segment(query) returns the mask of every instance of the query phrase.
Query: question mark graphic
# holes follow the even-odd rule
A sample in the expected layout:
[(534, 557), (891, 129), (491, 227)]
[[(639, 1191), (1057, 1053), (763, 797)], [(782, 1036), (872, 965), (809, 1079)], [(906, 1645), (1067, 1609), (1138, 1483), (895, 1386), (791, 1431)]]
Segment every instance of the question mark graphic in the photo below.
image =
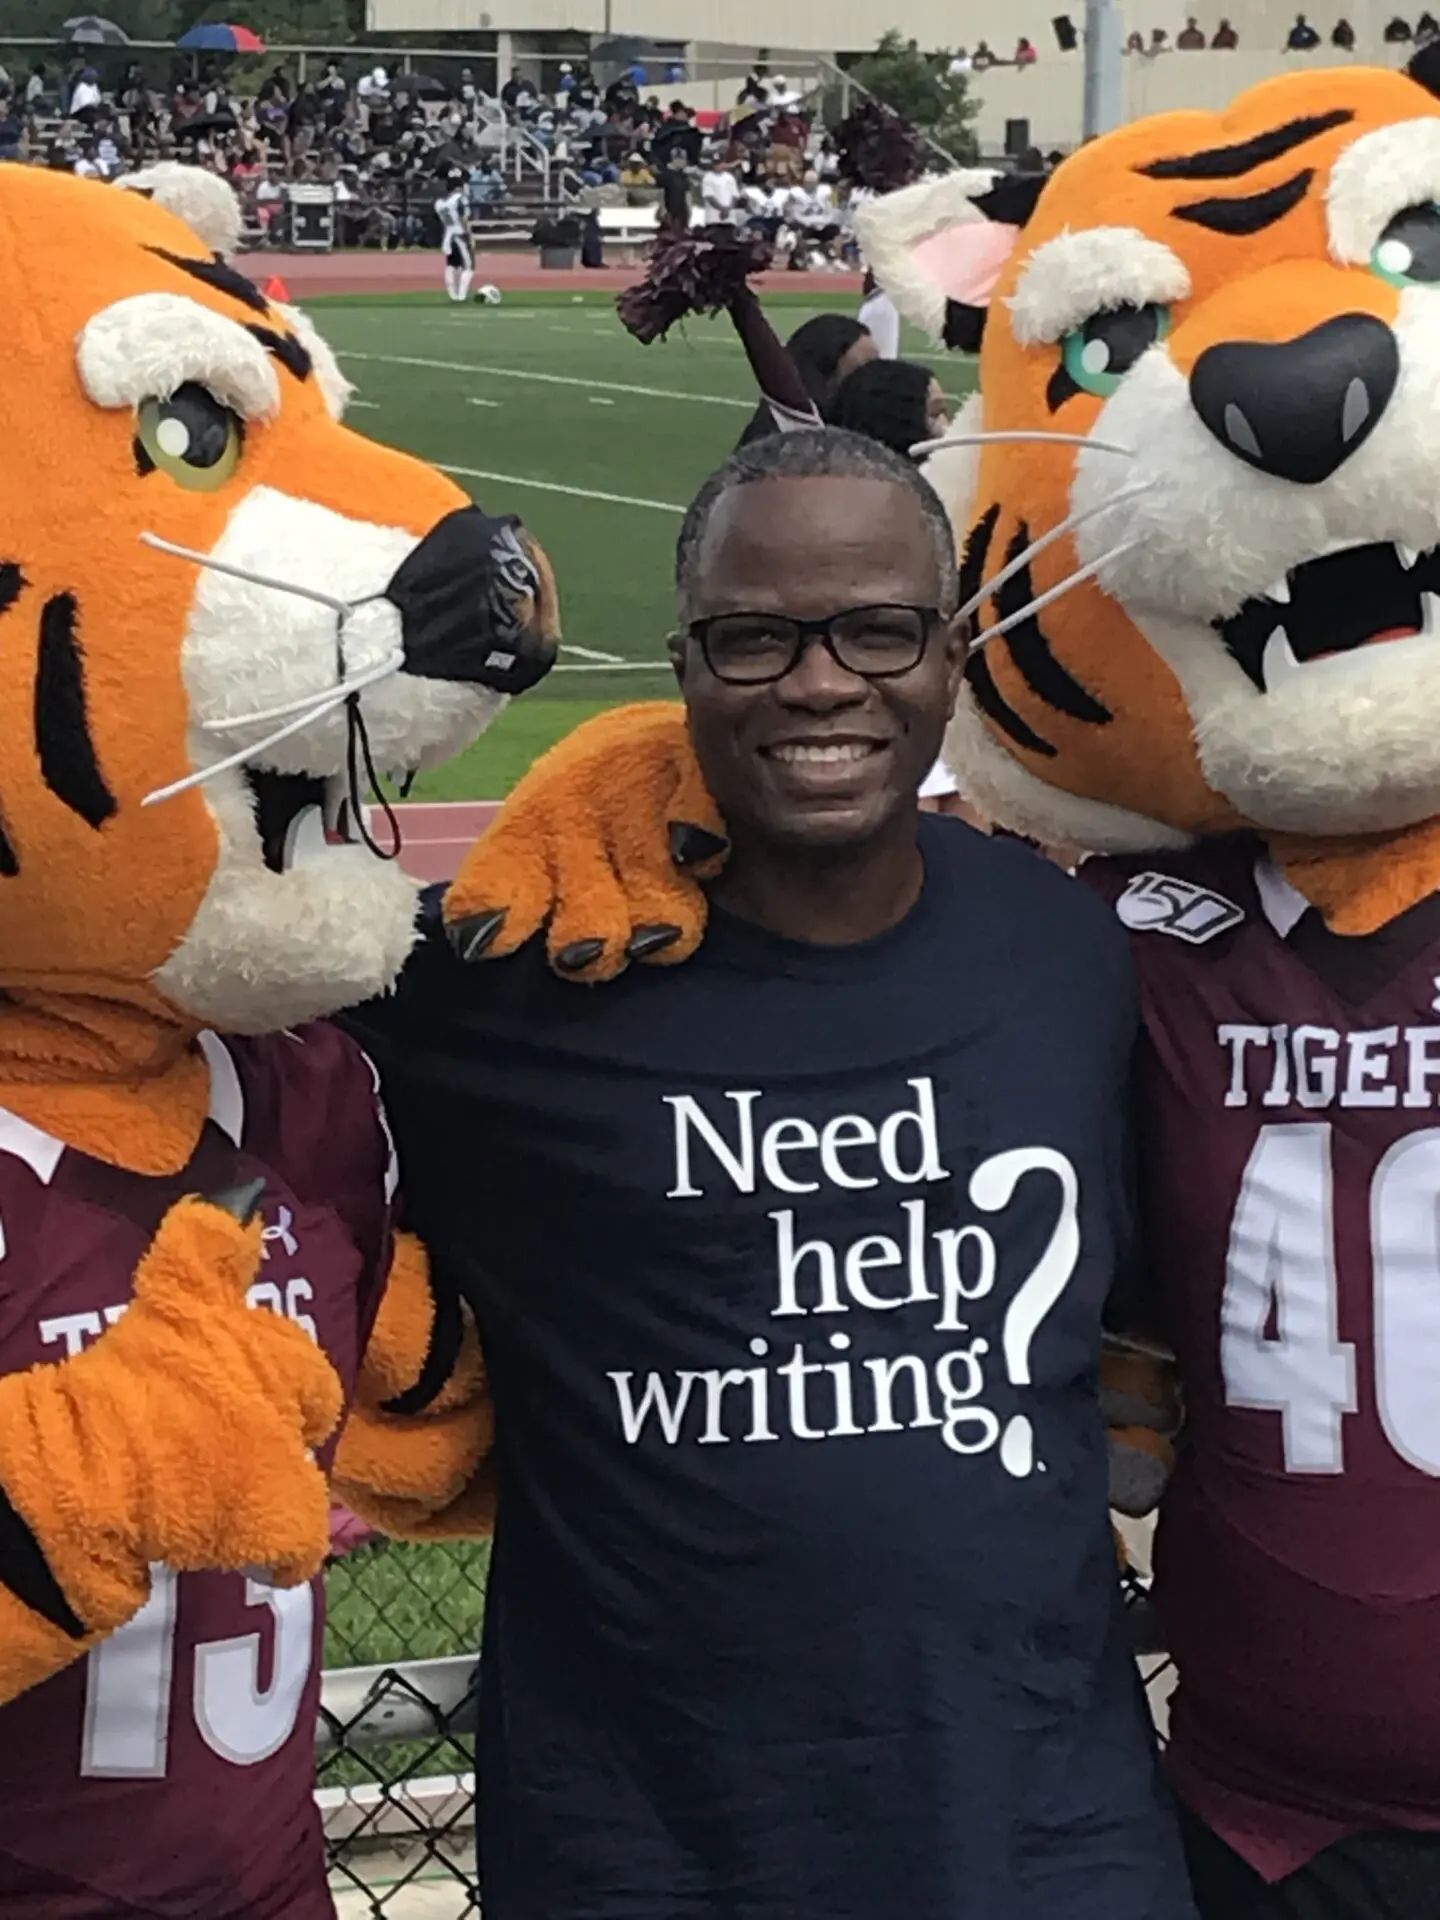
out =
[[(1066, 1288), (1078, 1262), (1081, 1242), (1078, 1215), (1079, 1182), (1072, 1164), (1063, 1154), (1049, 1148), (1019, 1148), (996, 1155), (978, 1166), (968, 1188), (972, 1203), (985, 1212), (997, 1213), (1007, 1206), (1023, 1176), (1036, 1171), (1053, 1173), (1061, 1182), (1061, 1209), (1049, 1241), (1038, 1262), (1017, 1289), (1004, 1317), (1003, 1348), (1007, 1377), (1013, 1386), (1031, 1385), (1030, 1348), (1037, 1331)], [(1026, 1414), (1017, 1414), (1008, 1421), (1000, 1440), (1001, 1463), (1013, 1477), (1026, 1477), (1035, 1470), (1033, 1425)]]

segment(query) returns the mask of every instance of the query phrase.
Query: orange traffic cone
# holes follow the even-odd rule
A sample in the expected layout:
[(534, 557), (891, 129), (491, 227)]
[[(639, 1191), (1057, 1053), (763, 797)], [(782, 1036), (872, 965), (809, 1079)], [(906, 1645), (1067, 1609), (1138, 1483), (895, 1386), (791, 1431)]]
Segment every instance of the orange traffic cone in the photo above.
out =
[(276, 275), (272, 275), (265, 284), (263, 290), (265, 297), (270, 301), (287, 304), (290, 302), (290, 294), (283, 279)]

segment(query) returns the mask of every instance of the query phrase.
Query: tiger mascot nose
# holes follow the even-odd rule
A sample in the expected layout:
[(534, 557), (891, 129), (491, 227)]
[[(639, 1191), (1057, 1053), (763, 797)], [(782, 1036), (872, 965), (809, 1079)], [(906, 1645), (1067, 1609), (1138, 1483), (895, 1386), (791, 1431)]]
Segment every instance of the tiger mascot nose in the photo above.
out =
[(1380, 420), (1392, 396), (1399, 374), (1399, 350), (1392, 328), (1374, 315), (1352, 312), (1337, 315), (1284, 342), (1223, 342), (1204, 349), (1193, 365), (1189, 383), (1192, 405), (1206, 428), (1230, 453), (1260, 471), (1301, 485), (1315, 485), (1329, 478), (1367, 439)]
[(549, 672), (559, 651), (554, 586), (544, 555), (527, 538), (514, 518), (494, 519), (475, 506), (454, 510), (439, 521), (404, 560), (381, 595), (399, 610), (405, 671), (412, 676), (479, 685), (510, 696), (527, 691)]

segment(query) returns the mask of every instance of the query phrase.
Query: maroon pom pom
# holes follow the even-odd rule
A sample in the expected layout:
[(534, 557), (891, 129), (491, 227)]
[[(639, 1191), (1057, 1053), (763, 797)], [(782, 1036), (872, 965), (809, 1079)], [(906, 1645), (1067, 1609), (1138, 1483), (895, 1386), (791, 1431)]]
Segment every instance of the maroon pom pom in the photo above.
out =
[(862, 102), (837, 128), (834, 136), (841, 178), (880, 195), (897, 190), (919, 179), (930, 164), (925, 139), (893, 109), (873, 97)]
[(644, 279), (617, 296), (617, 309), (624, 327), (643, 344), (651, 344), (689, 314), (712, 314), (729, 308), (745, 289), (750, 276), (769, 266), (773, 250), (759, 237), (742, 233), (727, 225), (712, 225), (685, 234), (662, 233), (650, 254)]

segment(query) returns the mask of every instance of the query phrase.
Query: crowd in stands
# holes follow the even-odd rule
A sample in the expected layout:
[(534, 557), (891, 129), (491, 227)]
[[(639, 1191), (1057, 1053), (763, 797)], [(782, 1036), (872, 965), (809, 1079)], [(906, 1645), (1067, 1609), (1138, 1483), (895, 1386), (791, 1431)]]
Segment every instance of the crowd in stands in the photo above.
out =
[[(1165, 28), (1153, 29), (1148, 40), (1138, 30), (1130, 34), (1124, 48), (1126, 54), (1152, 56), (1170, 51), (1233, 50), (1241, 45), (1238, 33), (1229, 19), (1221, 19), (1209, 39), (1193, 16), (1172, 42)], [(1440, 38), (1440, 22), (1428, 12), (1422, 12), (1413, 28), (1403, 16), (1394, 16), (1383, 30), (1384, 43), (1425, 45)], [(1309, 52), (1324, 45), (1322, 35), (1303, 12), (1297, 14), (1283, 45), (1286, 52)], [(1331, 47), (1351, 53), (1356, 45), (1356, 32), (1351, 23), (1343, 16), (1334, 22), (1328, 37)]]
[(837, 161), (832, 141), (785, 78), (754, 71), (747, 75), (732, 109), (703, 130), (694, 111), (679, 99), (664, 107), (658, 94), (644, 92), (634, 69), (601, 90), (586, 67), (564, 63), (554, 94), (542, 94), (534, 82), (517, 71), (506, 83), (499, 98), (510, 119), (545, 144), (594, 197), (661, 201), (671, 223), (723, 222), (746, 225), (776, 246), (782, 259), (797, 269), (842, 265), (851, 255), (847, 200), (837, 184)]
[(333, 192), (339, 244), (391, 246), (431, 243), (438, 185), (457, 169), (467, 177), (472, 207), (478, 212), (506, 197), (503, 117), (465, 68), (450, 85), (377, 66), (353, 81), (332, 61), (320, 76), (298, 83), (280, 66), (264, 77), (255, 92), (240, 92), (219, 70), (157, 86), (132, 62), (114, 87), (103, 88), (96, 68), (77, 60), (64, 72), (38, 62), (20, 79), (0, 70), (0, 157), (109, 180), (163, 157), (180, 156), (227, 176), (241, 196), (252, 241), (283, 240), (281, 215), (288, 186), (322, 185)]

